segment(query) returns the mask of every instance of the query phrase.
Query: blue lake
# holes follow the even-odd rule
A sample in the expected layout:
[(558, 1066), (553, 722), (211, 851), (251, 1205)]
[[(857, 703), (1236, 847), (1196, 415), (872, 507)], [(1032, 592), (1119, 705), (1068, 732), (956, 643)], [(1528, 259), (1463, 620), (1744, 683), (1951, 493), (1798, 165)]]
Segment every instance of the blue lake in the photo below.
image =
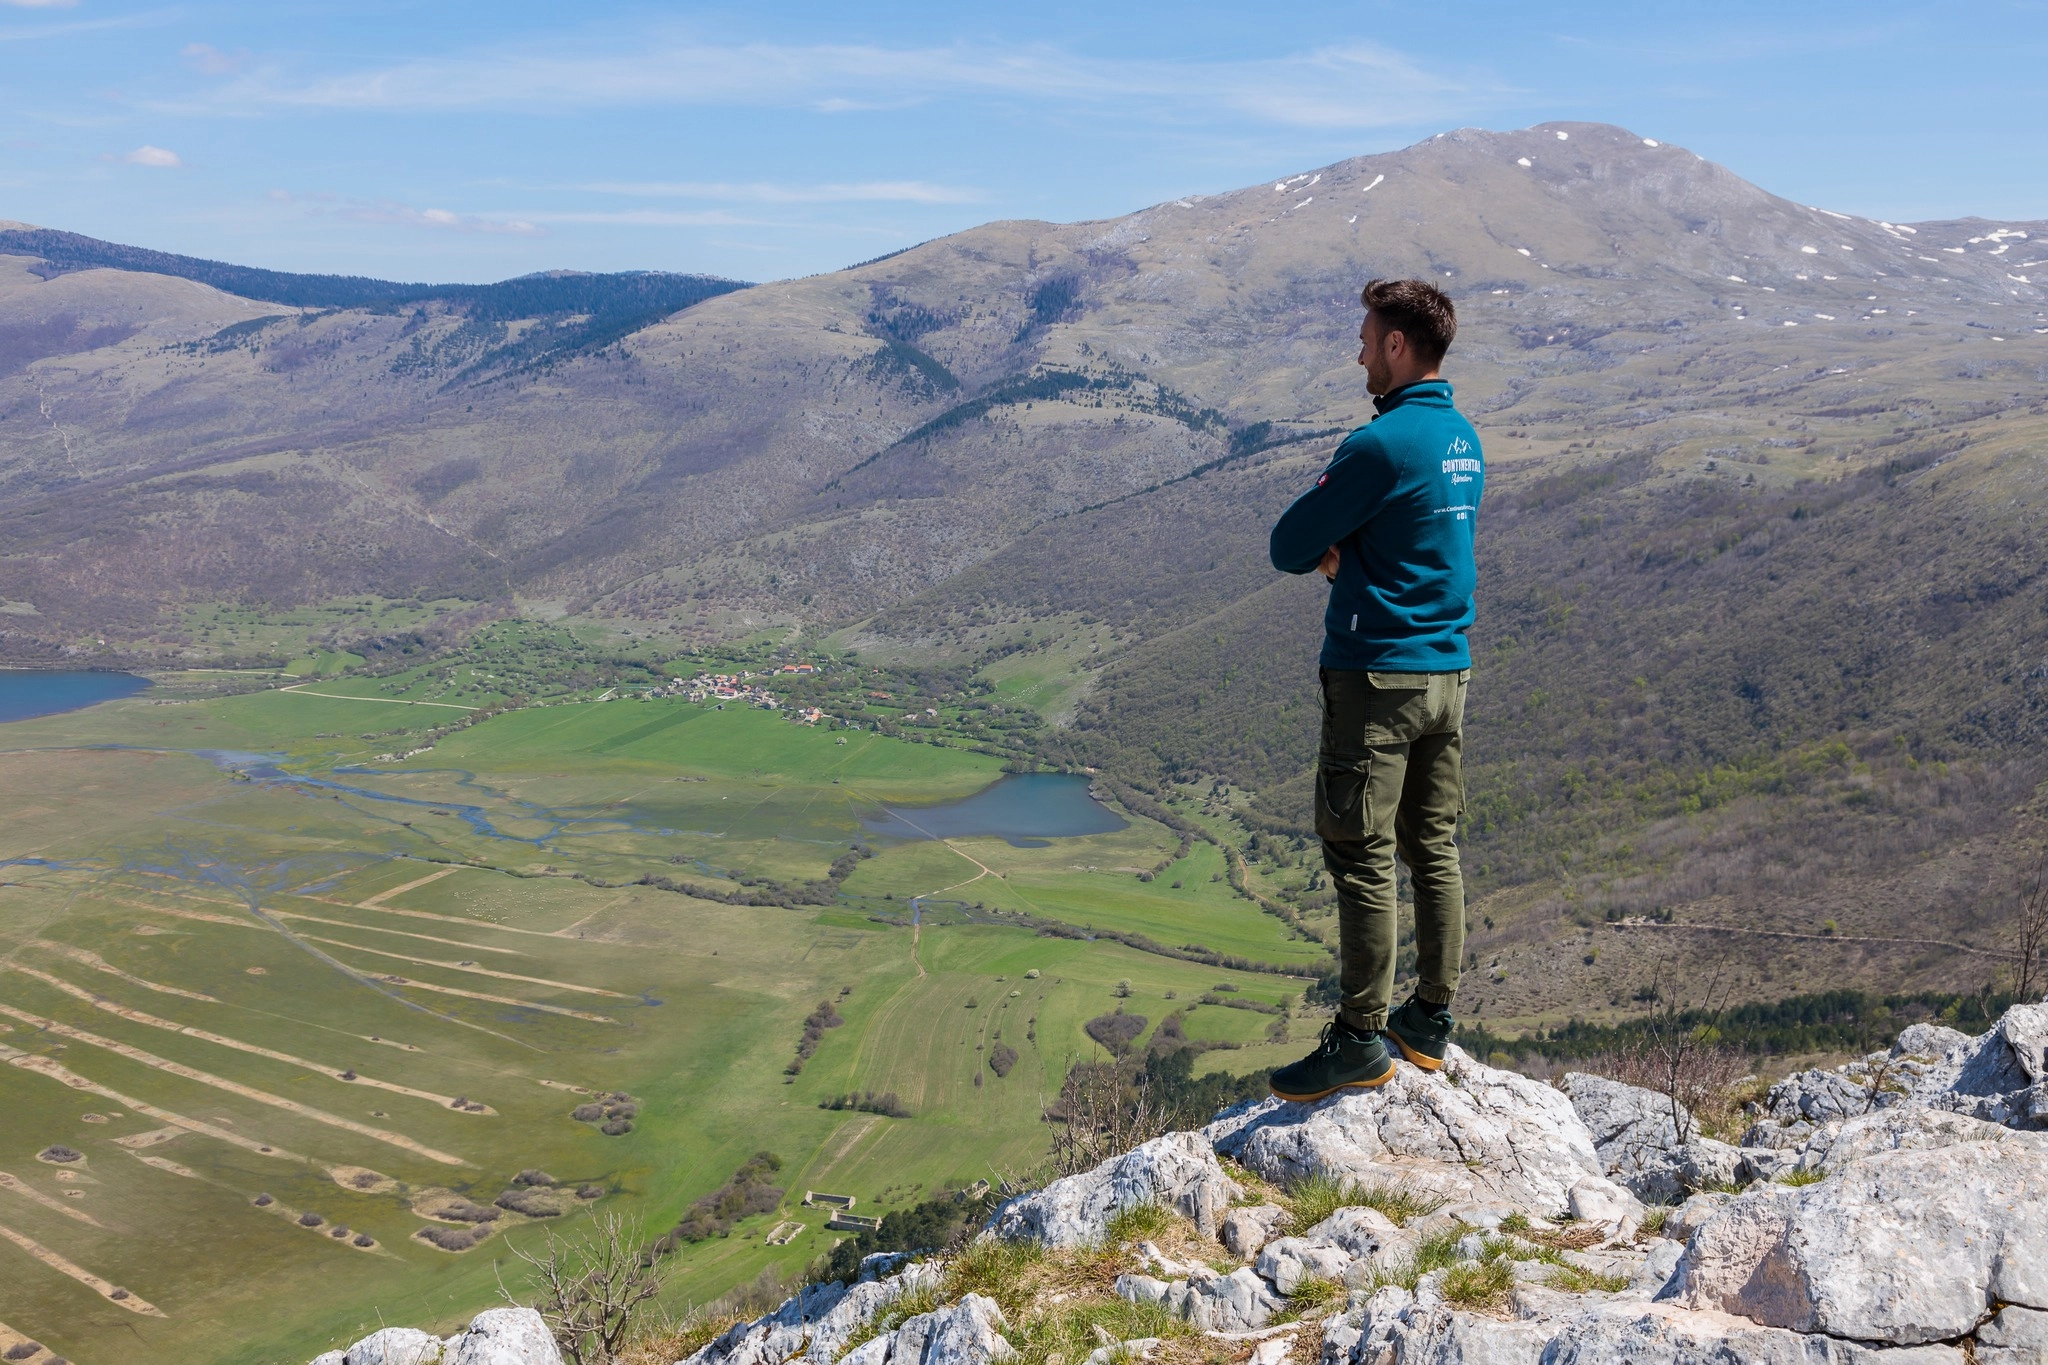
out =
[(1045, 839), (1107, 833), (1126, 828), (1126, 822), (1089, 795), (1090, 780), (1083, 774), (1013, 774), (962, 800), (932, 806), (884, 807), (882, 813), (862, 822), (871, 833), (911, 839), (995, 836), (1021, 847), (1044, 846)]
[(0, 668), (0, 722), (20, 720), (81, 709), (105, 701), (130, 696), (151, 686), (147, 679), (126, 673), (78, 671), (61, 672)]

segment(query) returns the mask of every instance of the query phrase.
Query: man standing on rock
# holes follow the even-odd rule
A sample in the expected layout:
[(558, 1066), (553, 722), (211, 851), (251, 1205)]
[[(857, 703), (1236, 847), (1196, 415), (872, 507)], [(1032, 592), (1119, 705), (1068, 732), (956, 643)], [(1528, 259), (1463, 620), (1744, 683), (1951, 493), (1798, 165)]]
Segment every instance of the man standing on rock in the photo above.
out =
[[(1378, 1087), (1394, 1075), (1387, 1039), (1414, 1065), (1434, 1071), (1446, 1055), (1464, 940), (1464, 897), (1455, 830), (1464, 806), (1460, 736), (1471, 660), (1465, 635), (1475, 616), (1474, 530), (1484, 479), (1483, 457), (1474, 429), (1453, 406), (1451, 387), (1438, 372), (1457, 329), (1452, 301), (1425, 280), (1374, 280), (1364, 288), (1360, 357), (1378, 416), (1343, 440), (1328, 467), (1272, 528), (1269, 554), (1275, 568), (1295, 575), (1318, 571), (1331, 582), (1320, 668), (1323, 704), (1314, 822), (1339, 902), (1341, 1002), (1315, 1053), (1272, 1074), (1272, 1091), (1289, 1100), (1315, 1100), (1345, 1087)], [(1390, 1013), (1397, 948), (1396, 852), (1412, 874), (1419, 979), (1414, 997)]]

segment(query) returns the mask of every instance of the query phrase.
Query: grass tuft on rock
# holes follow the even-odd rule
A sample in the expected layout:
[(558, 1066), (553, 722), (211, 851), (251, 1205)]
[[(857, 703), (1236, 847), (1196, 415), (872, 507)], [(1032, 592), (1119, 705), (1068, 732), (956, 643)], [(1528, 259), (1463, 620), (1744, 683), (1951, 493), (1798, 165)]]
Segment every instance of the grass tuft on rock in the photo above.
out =
[(1315, 1311), (1343, 1301), (1347, 1291), (1338, 1281), (1326, 1277), (1312, 1275), (1301, 1278), (1288, 1298), (1289, 1309), (1296, 1314)]
[(1629, 1277), (1616, 1274), (1604, 1274), (1566, 1263), (1555, 1265), (1544, 1281), (1548, 1287), (1564, 1292), (1578, 1294), (1593, 1292), (1618, 1293), (1627, 1288), (1630, 1282)]
[(1824, 1167), (1797, 1168), (1776, 1177), (1776, 1183), (1789, 1186), (1806, 1186), (1816, 1184), (1826, 1179), (1828, 1173)]
[(1503, 1257), (1479, 1262), (1462, 1261), (1448, 1267), (1441, 1286), (1445, 1301), (1457, 1307), (1474, 1311), (1497, 1312), (1505, 1308), (1514, 1284), (1513, 1263)]
[(1316, 1172), (1291, 1184), (1285, 1195), (1291, 1215), (1284, 1234), (1298, 1237), (1342, 1208), (1360, 1206), (1374, 1208), (1398, 1226), (1442, 1208), (1445, 1200), (1409, 1185), (1392, 1182), (1361, 1183)]

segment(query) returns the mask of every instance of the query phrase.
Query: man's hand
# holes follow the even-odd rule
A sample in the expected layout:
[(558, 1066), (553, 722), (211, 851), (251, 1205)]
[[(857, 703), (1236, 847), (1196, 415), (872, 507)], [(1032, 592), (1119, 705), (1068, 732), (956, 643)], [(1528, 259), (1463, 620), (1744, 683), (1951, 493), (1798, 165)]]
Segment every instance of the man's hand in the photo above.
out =
[(1333, 583), (1338, 572), (1340, 560), (1338, 546), (1332, 545), (1326, 550), (1319, 563), (1316, 571)]

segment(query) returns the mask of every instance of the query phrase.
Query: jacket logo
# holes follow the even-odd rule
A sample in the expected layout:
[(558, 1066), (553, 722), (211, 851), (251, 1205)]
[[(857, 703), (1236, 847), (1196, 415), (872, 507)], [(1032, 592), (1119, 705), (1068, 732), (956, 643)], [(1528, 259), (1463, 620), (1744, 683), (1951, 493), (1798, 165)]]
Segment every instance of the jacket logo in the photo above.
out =
[(1327, 484), (1329, 476), (1327, 471), (1316, 480), (1316, 487), (1321, 488)]

